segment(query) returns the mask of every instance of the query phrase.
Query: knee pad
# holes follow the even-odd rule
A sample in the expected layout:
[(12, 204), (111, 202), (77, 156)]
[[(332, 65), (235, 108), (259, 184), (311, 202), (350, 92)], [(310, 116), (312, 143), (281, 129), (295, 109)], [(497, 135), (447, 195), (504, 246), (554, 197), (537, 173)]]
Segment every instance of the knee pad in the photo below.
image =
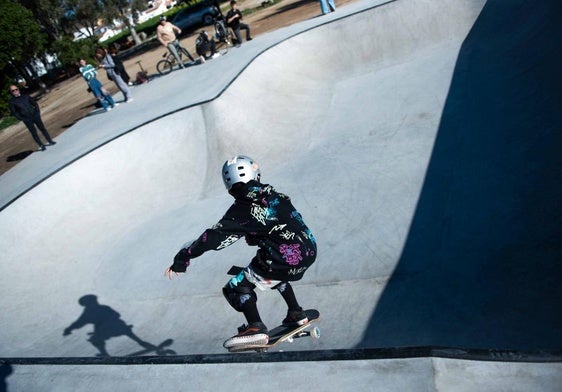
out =
[(253, 289), (253, 285), (244, 278), (243, 272), (230, 280), (223, 288), (223, 294), (229, 304), (236, 310), (243, 313), (244, 304), (249, 301), (257, 301), (257, 296)]

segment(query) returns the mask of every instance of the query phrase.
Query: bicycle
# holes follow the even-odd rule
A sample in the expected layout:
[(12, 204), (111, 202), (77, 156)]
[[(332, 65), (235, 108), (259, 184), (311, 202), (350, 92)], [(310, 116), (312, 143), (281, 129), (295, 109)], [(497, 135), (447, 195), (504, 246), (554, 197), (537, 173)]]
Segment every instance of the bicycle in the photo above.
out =
[[(173, 69), (173, 68), (177, 63), (175, 56), (168, 50), (162, 55), (163, 59), (158, 62), (156, 66), (157, 70), (159, 74), (164, 75), (169, 74)], [(187, 56), (193, 63), (196, 60), (192, 57), (187, 50), (178, 43), (175, 46), (183, 66), (183, 56)]]
[(217, 41), (225, 43), (228, 46), (232, 46), (232, 42), (233, 34), (231, 30), (226, 25), (224, 17), (222, 15), (213, 18), (215, 31), (215, 38)]

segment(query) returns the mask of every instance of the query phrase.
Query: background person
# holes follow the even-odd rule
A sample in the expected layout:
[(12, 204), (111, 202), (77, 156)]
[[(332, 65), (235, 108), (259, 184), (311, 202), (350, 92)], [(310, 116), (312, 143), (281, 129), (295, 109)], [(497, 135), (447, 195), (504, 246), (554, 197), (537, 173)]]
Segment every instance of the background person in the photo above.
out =
[[(210, 57), (215, 58), (221, 55), (216, 51), (216, 44), (213, 38), (210, 39), (205, 31), (201, 31), (196, 39), (196, 51), (198, 55), (203, 63)], [(210, 51), (210, 55), (206, 54)]]
[(334, 12), (336, 8), (334, 0), (318, 0), (320, 1), (321, 11), (323, 15), (325, 15), (331, 12)]
[[(167, 21), (165, 16), (160, 16), (160, 23), (157, 28), (157, 35), (158, 41), (170, 51), (176, 60), (180, 67), (181, 68), (185, 68), (178, 52), (178, 49), (180, 45), (175, 33), (181, 34), (182, 30), (178, 27)], [(189, 57), (193, 62), (194, 60), (188, 52), (188, 54)]]
[(90, 89), (96, 98), (100, 103), (106, 112), (109, 111), (117, 105), (111, 96), (111, 94), (105, 89), (103, 87), (101, 83), (97, 78), (97, 72), (95, 68), (92, 64), (87, 64), (84, 59), (80, 59), (79, 63), (80, 65), (79, 71), (84, 79), (85, 79)]
[[(12, 85), (8, 88), (12, 96), (9, 102), (9, 108), (12, 115), (25, 124), (35, 141), (39, 146), (39, 150), (43, 151), (47, 148), (45, 146), (51, 146), (57, 144), (52, 139), (42, 121), (40, 113), (40, 108), (36, 101), (27, 94), (22, 94), (17, 86)], [(36, 127), (41, 131), (48, 143), (45, 145), (41, 140), (38, 135)]]
[(233, 30), (237, 40), (237, 46), (241, 46), (242, 42), (241, 34), (240, 30), (242, 29), (246, 30), (246, 40), (248, 41), (252, 40), (250, 26), (242, 22), (242, 13), (238, 10), (236, 1), (232, 0), (230, 3), (231, 8), (228, 12), (226, 16), (226, 20), (227, 26)]
[(122, 78), (112, 57), (106, 50), (102, 48), (98, 48), (96, 51), (96, 57), (100, 63), (98, 67), (106, 69), (107, 74), (108, 78), (113, 81), (122, 93), (124, 97), (125, 102), (131, 102), (133, 99), (129, 88), (126, 82)]
[(113, 60), (115, 64), (115, 69), (128, 86), (132, 86), (133, 84), (131, 80), (130, 76), (126, 70), (124, 64), (119, 58), (117, 55), (117, 50), (115, 47), (111, 47), (108, 51), (109, 54)]

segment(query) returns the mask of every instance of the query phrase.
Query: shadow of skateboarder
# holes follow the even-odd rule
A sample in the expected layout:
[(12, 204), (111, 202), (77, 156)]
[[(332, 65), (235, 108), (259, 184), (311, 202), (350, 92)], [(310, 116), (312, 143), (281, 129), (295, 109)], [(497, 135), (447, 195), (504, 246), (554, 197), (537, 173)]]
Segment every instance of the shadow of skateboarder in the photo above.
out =
[[(63, 336), (67, 336), (71, 334), (73, 330), (79, 329), (88, 324), (94, 324), (94, 331), (88, 334), (91, 336), (87, 339), (99, 352), (96, 356), (110, 356), (106, 349), (106, 341), (111, 338), (125, 335), (140, 345), (143, 349), (141, 353), (148, 353), (152, 351), (158, 352), (161, 345), (157, 346), (142, 340), (132, 330), (133, 326), (125, 323), (120, 317), (119, 313), (107, 305), (100, 305), (95, 295), (89, 294), (80, 298), (78, 302), (85, 308), (81, 316), (64, 330)], [(166, 350), (167, 354), (173, 350)], [(169, 339), (166, 342), (170, 344)]]

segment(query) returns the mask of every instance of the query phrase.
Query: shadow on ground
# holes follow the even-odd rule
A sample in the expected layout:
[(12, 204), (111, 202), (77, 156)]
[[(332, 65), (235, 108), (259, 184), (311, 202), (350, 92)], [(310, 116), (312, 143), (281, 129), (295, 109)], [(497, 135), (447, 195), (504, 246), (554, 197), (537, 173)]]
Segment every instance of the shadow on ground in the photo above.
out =
[(79, 304), (84, 307), (83, 313), (63, 331), (63, 336), (68, 336), (75, 330), (80, 329), (87, 325), (92, 324), (94, 328), (93, 332), (88, 333), (89, 337), (88, 342), (92, 344), (98, 351), (97, 356), (101, 356), (106, 357), (110, 355), (106, 348), (106, 342), (113, 337), (126, 336), (143, 348), (127, 356), (136, 356), (145, 355), (150, 353), (163, 356), (177, 354), (172, 349), (166, 348), (172, 345), (173, 339), (167, 339), (158, 345), (154, 345), (142, 339), (133, 332), (133, 325), (129, 325), (122, 319), (120, 314), (109, 306), (100, 304), (95, 295), (89, 294), (79, 298)]
[(562, 347), (562, 316), (558, 310), (562, 301), (560, 279), (562, 202), (562, 118), (560, 111), (562, 100), (562, 79), (560, 75), (562, 52), (558, 38), (562, 35), (562, 3), (556, 0), (539, 2), (520, 0), (511, 2), (488, 1), (461, 49), (422, 192), (400, 261), (377, 306), (360, 347), (431, 345), (509, 349), (538, 349)]
[(24, 159), (33, 153), (33, 151), (31, 150), (26, 150), (10, 156), (6, 159), (7, 162), (11, 162), (20, 161)]

